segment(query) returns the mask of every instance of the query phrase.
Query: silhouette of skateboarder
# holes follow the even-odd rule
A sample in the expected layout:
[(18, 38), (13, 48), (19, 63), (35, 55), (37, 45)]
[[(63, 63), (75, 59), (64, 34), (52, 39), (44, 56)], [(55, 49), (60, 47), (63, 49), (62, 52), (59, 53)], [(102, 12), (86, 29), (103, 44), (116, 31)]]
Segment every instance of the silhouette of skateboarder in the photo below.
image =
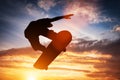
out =
[(38, 50), (42, 51), (46, 50), (45, 46), (41, 45), (39, 41), (39, 36), (41, 35), (48, 38), (52, 40), (54, 40), (55, 36), (56, 38), (57, 33), (52, 30), (47, 29), (53, 26), (51, 22), (52, 22), (62, 19), (72, 19), (70, 17), (74, 15), (72, 14), (67, 14), (69, 15), (60, 16), (52, 18), (47, 18), (39, 19), (35, 21), (30, 22), (30, 23), (27, 28), (26, 27), (24, 34), (25, 32), (25, 37), (28, 39), (31, 45), (34, 50)]

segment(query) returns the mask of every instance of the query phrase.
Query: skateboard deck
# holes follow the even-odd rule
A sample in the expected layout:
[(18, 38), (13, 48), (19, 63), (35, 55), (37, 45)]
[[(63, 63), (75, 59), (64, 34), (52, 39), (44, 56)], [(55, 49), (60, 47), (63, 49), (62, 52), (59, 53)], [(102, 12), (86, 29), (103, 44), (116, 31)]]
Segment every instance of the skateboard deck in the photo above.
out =
[(51, 42), (46, 49), (38, 59), (35, 63), (34, 66), (35, 68), (42, 69), (46, 69), (47, 70), (49, 65), (61, 52), (65, 50), (66, 46), (69, 44), (72, 39), (72, 36), (70, 32), (63, 30), (65, 31), (60, 31), (57, 35), (54, 40), (51, 41)]

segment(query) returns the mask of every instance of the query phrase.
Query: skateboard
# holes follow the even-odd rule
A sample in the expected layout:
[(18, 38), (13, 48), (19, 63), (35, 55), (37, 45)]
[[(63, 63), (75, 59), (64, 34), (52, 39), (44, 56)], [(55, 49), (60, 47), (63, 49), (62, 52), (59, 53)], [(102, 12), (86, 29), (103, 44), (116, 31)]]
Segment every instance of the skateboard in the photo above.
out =
[(67, 45), (71, 42), (72, 38), (72, 36), (70, 32), (65, 30), (63, 31), (59, 31), (61, 32), (57, 33), (57, 35), (54, 40), (51, 41), (51, 42), (47, 47), (45, 51), (43, 51), (43, 52), (36, 62), (34, 63), (34, 67), (38, 69), (46, 69), (47, 70), (50, 63), (52, 63), (52, 62), (60, 53), (66, 49)]

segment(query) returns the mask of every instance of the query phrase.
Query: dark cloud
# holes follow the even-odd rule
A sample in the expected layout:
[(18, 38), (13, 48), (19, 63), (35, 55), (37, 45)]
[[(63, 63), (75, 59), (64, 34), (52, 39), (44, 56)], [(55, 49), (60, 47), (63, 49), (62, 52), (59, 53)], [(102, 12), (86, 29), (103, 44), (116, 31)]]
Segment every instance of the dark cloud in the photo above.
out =
[(94, 65), (95, 68), (99, 70), (100, 71), (98, 71), (88, 74), (89, 77), (93, 77), (98, 79), (101, 78), (109, 80), (119, 80), (120, 78), (120, 62), (119, 64), (120, 60), (120, 56), (117, 56), (113, 57), (110, 59), (106, 61), (108, 62), (104, 63), (101, 63)]
[(110, 41), (106, 39), (98, 41), (96, 40), (92, 40), (78, 39), (77, 41), (79, 42), (75, 43), (71, 43), (71, 44), (68, 48), (71, 50), (79, 52), (89, 51), (96, 50), (101, 52), (104, 53), (115, 55), (119, 55), (120, 53), (120, 39), (114, 41)]
[[(100, 58), (99, 60), (98, 58), (96, 59), (101, 61), (101, 63), (89, 62), (86, 61), (85, 63), (84, 61), (83, 64), (94, 64), (94, 68), (98, 70), (98, 71), (91, 72), (87, 74), (88, 77), (92, 77), (93, 78), (94, 76), (94, 79), (98, 79), (113, 80), (119, 80), (120, 78), (120, 39), (118, 39), (113, 41), (107, 40), (109, 39), (99, 40), (101, 41), (95, 40), (91, 40), (79, 39), (75, 39), (78, 41), (75, 43), (71, 43), (70, 47), (69, 45), (68, 48), (69, 49), (73, 51), (81, 52), (85, 52), (87, 51), (89, 52), (94, 50), (98, 51), (103, 54), (108, 54), (113, 56), (109, 59), (105, 59)], [(83, 60), (88, 60), (89, 60), (88, 58), (86, 59), (84, 58)], [(81, 62), (78, 60), (77, 62), (81, 63), (83, 62)], [(89, 59), (91, 60), (95, 60), (93, 59)], [(82, 59), (80, 58), (81, 61)], [(106, 61), (105, 63), (104, 60)], [(103, 60), (103, 63), (102, 61)]]
[[(0, 57), (7, 56), (22, 56), (20, 55), (25, 56), (36, 57), (37, 54), (38, 56), (37, 52), (35, 52), (31, 47), (27, 47), (25, 48), (15, 48), (6, 50), (0, 51)], [(39, 53), (39, 52), (38, 51), (38, 53)]]
[(114, 26), (112, 31), (115, 32), (116, 32), (120, 33), (120, 25), (116, 25)]

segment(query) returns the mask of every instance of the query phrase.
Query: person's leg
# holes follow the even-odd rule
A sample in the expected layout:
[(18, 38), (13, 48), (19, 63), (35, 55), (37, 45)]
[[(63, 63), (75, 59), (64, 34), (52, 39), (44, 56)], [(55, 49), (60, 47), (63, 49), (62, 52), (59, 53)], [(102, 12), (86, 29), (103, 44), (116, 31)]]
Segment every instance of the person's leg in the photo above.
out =
[(34, 50), (39, 50), (44, 51), (46, 48), (42, 45), (41, 45), (39, 41), (39, 37), (33, 37), (35, 38), (30, 38), (28, 39), (31, 45)]
[(44, 36), (52, 40), (54, 40), (56, 38), (57, 34), (57, 33), (52, 30), (49, 30), (47, 34), (43, 35)]
[[(57, 33), (52, 30), (48, 30), (50, 31), (46, 34), (48, 35), (42, 35), (52, 40), (56, 40), (55, 39), (57, 35)], [(65, 52), (66, 51), (66, 47), (63, 51)]]

